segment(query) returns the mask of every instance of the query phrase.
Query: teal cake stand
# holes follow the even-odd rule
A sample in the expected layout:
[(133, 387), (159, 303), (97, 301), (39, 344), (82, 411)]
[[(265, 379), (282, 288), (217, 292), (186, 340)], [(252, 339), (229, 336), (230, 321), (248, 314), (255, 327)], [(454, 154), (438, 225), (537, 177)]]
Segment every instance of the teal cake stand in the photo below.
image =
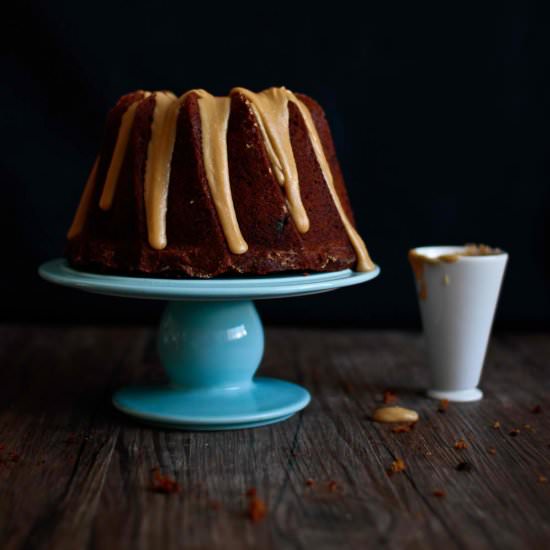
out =
[(252, 300), (283, 298), (321, 293), (369, 281), (379, 274), (379, 268), (367, 273), (360, 273), (349, 270), (319, 274), (246, 278), (220, 278), (207, 280), (146, 278), (100, 275), (72, 269), (63, 258), (43, 263), (38, 272), (47, 281), (89, 292), (121, 297), (169, 301), (162, 318), (158, 335), (158, 354), (171, 383), (164, 386), (125, 387), (114, 393), (113, 402), (116, 408), (145, 422), (176, 429), (199, 430), (227, 430), (261, 426), (285, 420), (309, 404), (310, 396), (307, 390), (295, 384), (277, 379), (254, 376), (263, 355), (264, 345), (263, 327)]

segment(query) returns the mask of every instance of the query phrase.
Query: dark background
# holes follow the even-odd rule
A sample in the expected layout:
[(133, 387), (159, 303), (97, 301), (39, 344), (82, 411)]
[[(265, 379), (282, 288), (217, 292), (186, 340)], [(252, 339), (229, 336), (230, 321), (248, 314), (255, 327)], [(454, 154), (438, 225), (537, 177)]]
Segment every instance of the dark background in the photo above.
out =
[(236, 85), (258, 90), (277, 84), (315, 97), (327, 112), (359, 226), (375, 261), (382, 266), (382, 276), (368, 284), (329, 295), (261, 303), (259, 308), (267, 322), (404, 327), (418, 324), (416, 297), (405, 252), (414, 245), (482, 242), (505, 248), (511, 255), (497, 320), (500, 327), (549, 327), (550, 321), (550, 195), (547, 157), (550, 145), (548, 106), (548, 32), (539, 13), (527, 13), (527, 3), (501, 5), (490, 13), (467, 9), (459, 2), (435, 12), (416, 3), (377, 2), (360, 8), (332, 2), (328, 7), (266, 3), (264, 9), (239, 3), (211, 3), (115, 2), (18, 3), (3, 14), (0, 114), (2, 122), (0, 219), (2, 224), (1, 321), (155, 321), (162, 306), (157, 303), (98, 297), (48, 285), (37, 278), (36, 269), (42, 261), (62, 255), (66, 233), (97, 150), (106, 113), (121, 94), (136, 89), (171, 89), (178, 93), (199, 86), (221, 96)]

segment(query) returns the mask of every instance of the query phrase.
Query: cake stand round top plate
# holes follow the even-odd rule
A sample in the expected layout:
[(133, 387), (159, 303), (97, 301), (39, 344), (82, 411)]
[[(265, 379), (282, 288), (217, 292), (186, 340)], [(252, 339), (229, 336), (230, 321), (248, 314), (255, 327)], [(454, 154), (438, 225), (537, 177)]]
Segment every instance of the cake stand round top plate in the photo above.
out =
[(70, 267), (66, 259), (55, 259), (41, 265), (39, 272), (42, 277), (51, 282), (89, 292), (122, 297), (176, 301), (211, 301), (271, 299), (316, 294), (362, 283), (375, 278), (381, 271), (377, 265), (374, 270), (369, 272), (356, 272), (349, 269), (335, 272), (293, 275), (285, 275), (204, 279), (178, 279), (139, 277), (97, 274), (76, 270)]

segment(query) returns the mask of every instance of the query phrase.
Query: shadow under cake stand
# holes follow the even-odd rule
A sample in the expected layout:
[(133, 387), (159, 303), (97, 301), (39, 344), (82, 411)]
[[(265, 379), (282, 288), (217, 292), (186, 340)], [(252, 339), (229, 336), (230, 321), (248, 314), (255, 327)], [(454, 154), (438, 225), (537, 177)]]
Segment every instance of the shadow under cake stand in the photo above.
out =
[(116, 408), (145, 422), (176, 429), (201, 430), (215, 430), (236, 429), (261, 426), (285, 420), (306, 406), (310, 400), (310, 393), (301, 386), (277, 379), (254, 376), (263, 356), (264, 344), (263, 327), (252, 300), (284, 298), (322, 293), (369, 281), (379, 274), (379, 267), (370, 272), (361, 273), (350, 270), (318, 274), (245, 278), (187, 279), (164, 279), (103, 275), (79, 271), (71, 268), (64, 258), (43, 263), (38, 272), (47, 281), (89, 292), (121, 297), (169, 301), (162, 317), (158, 334), (158, 354), (171, 383), (164, 386), (136, 386), (122, 388), (113, 395), (113, 402)]

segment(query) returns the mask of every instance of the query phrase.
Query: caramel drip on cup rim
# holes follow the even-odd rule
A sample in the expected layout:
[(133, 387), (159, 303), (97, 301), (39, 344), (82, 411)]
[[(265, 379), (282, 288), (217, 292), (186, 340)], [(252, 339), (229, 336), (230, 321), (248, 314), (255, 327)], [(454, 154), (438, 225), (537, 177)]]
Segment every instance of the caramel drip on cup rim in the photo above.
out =
[(408, 258), (416, 280), (417, 281), (419, 298), (422, 300), (427, 300), (427, 285), (425, 277), (425, 257), (419, 254), (414, 250), (410, 250), (408, 253)]

